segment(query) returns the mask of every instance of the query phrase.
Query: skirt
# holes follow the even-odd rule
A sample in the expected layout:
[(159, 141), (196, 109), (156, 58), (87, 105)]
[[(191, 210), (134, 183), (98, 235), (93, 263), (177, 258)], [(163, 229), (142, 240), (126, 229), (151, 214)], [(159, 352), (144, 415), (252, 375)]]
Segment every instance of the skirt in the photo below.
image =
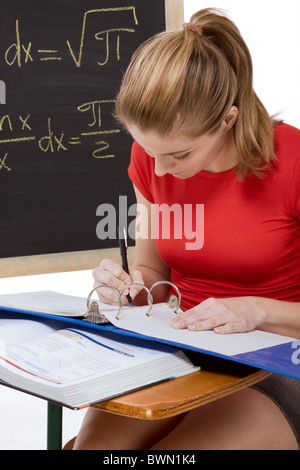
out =
[(274, 373), (259, 383), (250, 387), (263, 393), (271, 399), (280, 409), (289, 423), (294, 433), (298, 443), (299, 449), (300, 451), (300, 380), (280, 375)]

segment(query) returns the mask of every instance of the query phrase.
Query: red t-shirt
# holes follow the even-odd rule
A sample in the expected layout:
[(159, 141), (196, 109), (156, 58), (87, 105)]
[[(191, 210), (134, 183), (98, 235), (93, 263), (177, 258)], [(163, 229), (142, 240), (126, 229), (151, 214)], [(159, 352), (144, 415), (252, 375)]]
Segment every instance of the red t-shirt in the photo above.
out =
[[(300, 301), (300, 130), (285, 124), (281, 124), (275, 127), (276, 152), (278, 159), (274, 169), (268, 173), (261, 179), (253, 175), (242, 181), (238, 180), (234, 169), (219, 173), (202, 171), (190, 178), (181, 180), (167, 174), (161, 178), (154, 174), (154, 159), (135, 143), (133, 144), (129, 175), (134, 184), (149, 202), (160, 206), (165, 203), (169, 207), (173, 205), (174, 212), (168, 210), (164, 216), (171, 227), (170, 234), (161, 219), (160, 237), (155, 233), (157, 251), (164, 263), (171, 268), (171, 281), (178, 286), (182, 295), (182, 309), (188, 309), (209, 297), (258, 296), (290, 301)], [(193, 231), (195, 236), (191, 239)]]

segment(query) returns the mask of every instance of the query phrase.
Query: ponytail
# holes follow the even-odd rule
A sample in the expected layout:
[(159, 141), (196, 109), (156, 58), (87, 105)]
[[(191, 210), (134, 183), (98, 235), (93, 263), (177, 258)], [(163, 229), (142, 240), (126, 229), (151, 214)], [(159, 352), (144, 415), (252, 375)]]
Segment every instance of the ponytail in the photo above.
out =
[(270, 167), (275, 159), (273, 129), (277, 122), (270, 117), (253, 89), (253, 71), (251, 55), (237, 27), (221, 10), (211, 9), (204, 9), (193, 15), (189, 23), (180, 31), (160, 33), (147, 41), (135, 52), (123, 80), (116, 105), (116, 117), (125, 126), (133, 123), (143, 130), (153, 130), (162, 135), (166, 135), (185, 123), (189, 124), (188, 135), (195, 137), (208, 133), (212, 133), (218, 129), (231, 107), (236, 106), (239, 112), (234, 129), (236, 146), (240, 159), (236, 174), (241, 178), (253, 173), (260, 177), (266, 169)]

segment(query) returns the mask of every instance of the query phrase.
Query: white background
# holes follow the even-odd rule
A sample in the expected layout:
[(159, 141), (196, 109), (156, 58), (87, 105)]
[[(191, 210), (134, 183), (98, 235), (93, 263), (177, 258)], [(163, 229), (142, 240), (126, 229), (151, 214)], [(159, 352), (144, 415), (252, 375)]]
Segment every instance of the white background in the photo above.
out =
[(185, 20), (188, 21), (193, 13), (203, 8), (214, 7), (224, 9), (238, 27), (251, 52), (254, 68), (254, 89), (270, 114), (280, 113), (279, 117), (290, 124), (300, 128), (300, 26), (300, 0), (218, 0), (210, 2), (199, 0), (184, 0), (185, 12)]
[[(214, 5), (198, 0), (184, 0), (185, 8), (185, 21), (188, 21), (192, 13), (207, 7), (215, 7), (225, 9), (232, 19), (236, 23), (248, 45), (252, 55), (254, 67), (255, 90), (265, 105), (270, 114), (279, 113), (281, 118), (296, 127), (300, 127), (300, 118), (298, 110), (300, 102), (300, 30), (299, 26), (300, 14), (300, 0), (250, 0), (246, 1), (238, 0), (218, 0)], [(47, 406), (46, 401), (0, 386), (0, 450), (9, 449), (15, 450), (22, 449), (46, 449), (46, 414)], [(92, 287), (92, 278), (90, 272), (64, 274), (8, 279), (0, 279), (0, 293), (19, 292), (30, 290), (41, 290), (49, 288), (65, 293), (85, 296)], [(76, 435), (86, 411), (73, 411), (64, 409), (63, 443)]]

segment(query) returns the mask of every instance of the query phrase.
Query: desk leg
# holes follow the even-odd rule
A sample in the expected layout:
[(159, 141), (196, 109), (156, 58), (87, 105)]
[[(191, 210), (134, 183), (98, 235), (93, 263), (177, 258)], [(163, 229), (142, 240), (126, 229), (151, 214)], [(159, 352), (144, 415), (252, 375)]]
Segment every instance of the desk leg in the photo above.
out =
[(52, 402), (48, 402), (47, 421), (47, 450), (62, 450), (62, 406), (59, 405)]

